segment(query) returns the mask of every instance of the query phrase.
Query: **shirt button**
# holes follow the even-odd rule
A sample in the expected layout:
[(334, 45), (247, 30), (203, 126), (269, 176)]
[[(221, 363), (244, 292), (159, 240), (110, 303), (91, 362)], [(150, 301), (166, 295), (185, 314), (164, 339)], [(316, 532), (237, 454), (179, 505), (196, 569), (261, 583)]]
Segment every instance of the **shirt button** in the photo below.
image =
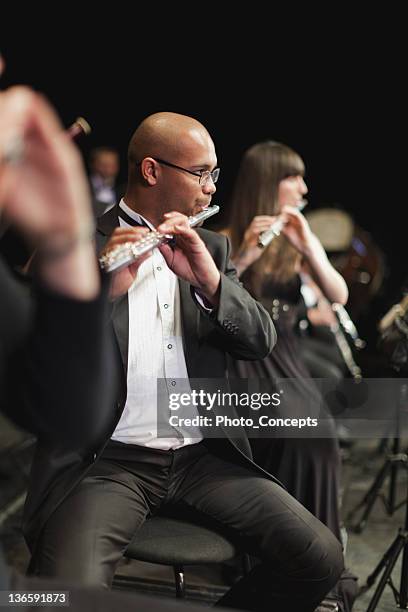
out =
[(172, 344), (168, 344), (167, 347), (168, 349), (172, 349), (173, 344), (172, 346)]
[(156, 270), (157, 268), (157, 271), (161, 271), (162, 270), (161, 266), (157, 266)]
[(174, 386), (176, 386), (176, 381), (172, 380), (174, 381), (171, 381), (171, 385)]
[(167, 308), (170, 306), (168, 304), (164, 304), (164, 308), (168, 309)]

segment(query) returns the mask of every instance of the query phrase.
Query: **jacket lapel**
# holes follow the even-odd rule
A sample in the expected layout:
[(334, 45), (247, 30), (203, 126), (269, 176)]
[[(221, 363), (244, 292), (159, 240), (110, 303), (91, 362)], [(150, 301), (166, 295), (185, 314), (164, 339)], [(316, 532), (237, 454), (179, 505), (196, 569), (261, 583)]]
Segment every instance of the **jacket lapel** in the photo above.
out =
[[(115, 301), (112, 307), (112, 320), (115, 333), (119, 347), (125, 374), (127, 377), (128, 353), (129, 329), (129, 312), (128, 295), (127, 293)], [(119, 206), (117, 205), (97, 220), (97, 233), (102, 236), (102, 242), (105, 244), (113, 232), (115, 228), (119, 226)]]
[(183, 346), (189, 378), (199, 377), (199, 373), (196, 371), (195, 358), (197, 354), (198, 344), (198, 337), (199, 311), (193, 301), (190, 290), (190, 284), (179, 278), (180, 301), (181, 309), (181, 319), (183, 339)]
[(112, 320), (115, 333), (119, 347), (123, 365), (125, 376), (127, 376), (128, 354), (129, 326), (129, 312), (128, 293), (122, 296), (114, 303), (112, 311)]

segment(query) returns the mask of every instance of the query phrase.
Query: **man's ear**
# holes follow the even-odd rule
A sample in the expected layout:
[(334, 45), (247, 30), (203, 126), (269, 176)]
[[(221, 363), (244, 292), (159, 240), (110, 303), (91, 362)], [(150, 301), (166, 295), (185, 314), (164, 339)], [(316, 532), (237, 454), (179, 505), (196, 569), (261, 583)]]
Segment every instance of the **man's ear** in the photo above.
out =
[(154, 185), (157, 183), (158, 175), (158, 164), (152, 157), (147, 157), (142, 160), (141, 164), (141, 171), (143, 179), (150, 185)]

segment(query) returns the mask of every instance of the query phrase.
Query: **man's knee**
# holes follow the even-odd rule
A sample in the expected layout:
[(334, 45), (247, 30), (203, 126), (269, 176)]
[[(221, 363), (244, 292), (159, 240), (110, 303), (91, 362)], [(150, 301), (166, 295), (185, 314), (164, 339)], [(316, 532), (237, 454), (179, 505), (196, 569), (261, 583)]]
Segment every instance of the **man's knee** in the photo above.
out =
[(336, 577), (336, 581), (337, 581), (344, 569), (344, 557), (341, 543), (339, 541), (331, 532), (329, 532), (331, 537), (330, 540), (330, 544), (328, 547), (327, 558), (327, 562), (331, 569), (332, 575)]
[(340, 542), (329, 529), (309, 513), (302, 517), (310, 522), (298, 518), (283, 527), (279, 536), (274, 529), (266, 538), (264, 550), (263, 560), (273, 564), (277, 569), (288, 577), (296, 578), (309, 581), (326, 581), (328, 585), (328, 591), (336, 582), (344, 568), (344, 559)]
[(326, 584), (326, 591), (330, 590), (338, 581), (344, 569), (344, 558), (341, 545), (337, 538), (322, 524), (322, 529), (319, 535), (319, 540), (317, 544), (317, 549), (319, 551), (312, 560), (309, 570), (310, 574), (310, 580), (319, 581)]

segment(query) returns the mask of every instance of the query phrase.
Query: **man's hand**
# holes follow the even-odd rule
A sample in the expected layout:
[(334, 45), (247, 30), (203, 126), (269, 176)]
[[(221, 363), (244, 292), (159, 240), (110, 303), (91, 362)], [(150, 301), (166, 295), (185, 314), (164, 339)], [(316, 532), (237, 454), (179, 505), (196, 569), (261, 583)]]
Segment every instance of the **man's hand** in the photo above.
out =
[(164, 244), (159, 247), (165, 259), (168, 266), (176, 275), (189, 283), (198, 290), (203, 297), (214, 306), (218, 305), (219, 297), (220, 273), (205, 245), (195, 230), (190, 227), (187, 217), (177, 212), (169, 212), (164, 215), (165, 221), (156, 229), (161, 233), (175, 235), (176, 243), (174, 249), (168, 244)]
[[(35, 246), (52, 245), (58, 241), (67, 242), (87, 226), (91, 230), (93, 223), (89, 188), (80, 154), (66, 133), (50, 105), (38, 94), (25, 87), (14, 87), (0, 93), (0, 203), (8, 217), (23, 231)], [(17, 145), (21, 152), (19, 158), (9, 162), (7, 156), (10, 149)]]
[(83, 164), (79, 152), (66, 133), (54, 111), (43, 97), (26, 87), (13, 87), (0, 93), (0, 208), (11, 222), (23, 232), (37, 252), (38, 266), (42, 280), (53, 290), (78, 299), (94, 299), (99, 289), (99, 278), (96, 259), (92, 243), (93, 221), (89, 188)]
[[(110, 298), (115, 299), (126, 293), (133, 283), (136, 277), (138, 268), (151, 254), (149, 251), (127, 267), (113, 273), (112, 277), (110, 293)], [(101, 253), (102, 256), (112, 249), (121, 244), (128, 242), (136, 242), (142, 239), (150, 230), (145, 227), (117, 227)]]

